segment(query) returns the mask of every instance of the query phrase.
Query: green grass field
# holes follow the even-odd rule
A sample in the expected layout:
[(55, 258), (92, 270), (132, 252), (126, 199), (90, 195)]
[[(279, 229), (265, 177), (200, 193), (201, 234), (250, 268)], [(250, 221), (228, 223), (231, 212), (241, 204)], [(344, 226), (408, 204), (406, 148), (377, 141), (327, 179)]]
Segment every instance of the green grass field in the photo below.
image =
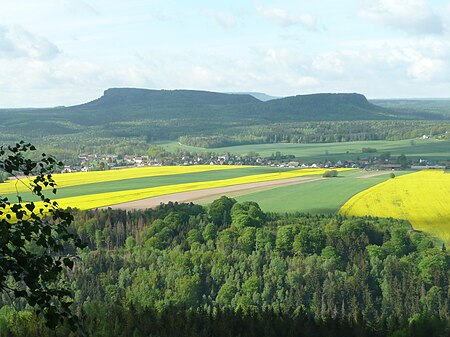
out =
[[(264, 157), (270, 156), (278, 151), (287, 155), (293, 155), (297, 157), (302, 161), (307, 162), (330, 160), (336, 160), (364, 158), (379, 155), (385, 152), (389, 152), (393, 156), (397, 156), (404, 154), (411, 159), (426, 158), (432, 160), (450, 160), (450, 140), (420, 139), (414, 139), (414, 145), (411, 144), (411, 140), (387, 141), (371, 141), (332, 143), (302, 144), (290, 144), (284, 143), (247, 145), (208, 149), (182, 145), (176, 142), (158, 143), (169, 151), (175, 151), (179, 149), (195, 152), (207, 152), (242, 154), (244, 155), (251, 152), (255, 152)], [(362, 153), (363, 147), (368, 147), (377, 149), (377, 153)]]
[[(389, 172), (379, 176), (360, 178), (366, 174), (362, 171), (350, 172), (341, 172), (337, 178), (331, 178), (275, 188), (271, 189), (243, 195), (235, 197), (239, 202), (246, 201), (254, 201), (258, 203), (265, 212), (304, 212), (316, 214), (321, 213), (336, 213), (342, 205), (354, 195), (370, 187), (389, 179)], [(395, 172), (397, 176), (406, 172)]]

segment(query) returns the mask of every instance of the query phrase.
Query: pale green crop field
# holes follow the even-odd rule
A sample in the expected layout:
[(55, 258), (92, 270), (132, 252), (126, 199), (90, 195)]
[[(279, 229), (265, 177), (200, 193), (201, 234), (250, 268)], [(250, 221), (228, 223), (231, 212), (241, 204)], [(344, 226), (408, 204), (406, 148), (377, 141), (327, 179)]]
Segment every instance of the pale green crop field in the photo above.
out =
[[(411, 159), (416, 159), (425, 158), (433, 160), (450, 160), (450, 140), (422, 139), (414, 139), (412, 146), (411, 140), (387, 141), (370, 141), (352, 142), (332, 143), (298, 144), (283, 143), (246, 145), (217, 148), (201, 148), (183, 145), (176, 142), (158, 143), (169, 151), (175, 151), (179, 149), (195, 152), (212, 152), (220, 154), (228, 152), (234, 154), (245, 155), (251, 152), (255, 152), (264, 157), (268, 157), (277, 152), (288, 155), (293, 155), (297, 157), (302, 161), (309, 162), (331, 160), (339, 160), (364, 158), (378, 156), (383, 153), (388, 152), (393, 156), (397, 156), (404, 154)], [(362, 149), (368, 147), (377, 149), (377, 153), (362, 153)]]
[[(278, 187), (268, 190), (260, 191), (234, 197), (239, 201), (256, 201), (265, 212), (302, 212), (315, 214), (328, 213), (337, 213), (342, 205), (354, 195), (366, 189), (385, 181), (389, 179), (390, 172), (385, 172), (383, 175), (371, 176), (374, 172), (370, 171), (366, 173), (362, 170), (341, 172), (337, 178), (327, 178), (286, 186)], [(394, 172), (398, 176), (407, 172)]]

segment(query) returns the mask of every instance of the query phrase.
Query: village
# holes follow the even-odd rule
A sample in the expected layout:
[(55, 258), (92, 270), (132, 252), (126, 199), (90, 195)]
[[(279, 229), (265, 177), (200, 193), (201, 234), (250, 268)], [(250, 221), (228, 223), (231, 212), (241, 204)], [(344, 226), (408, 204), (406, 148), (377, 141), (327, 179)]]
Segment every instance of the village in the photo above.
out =
[(180, 166), (203, 165), (242, 165), (265, 166), (288, 168), (357, 168), (379, 170), (392, 170), (411, 169), (415, 170), (430, 169), (444, 169), (450, 167), (450, 162), (441, 163), (437, 164), (421, 159), (412, 163), (403, 155), (394, 158), (387, 154), (368, 157), (367, 159), (355, 160), (319, 161), (310, 163), (302, 162), (292, 155), (285, 155), (277, 153), (269, 157), (264, 157), (260, 156), (256, 153), (251, 153), (247, 155), (238, 155), (230, 154), (218, 155), (209, 153), (200, 155), (187, 152), (181, 152), (176, 154), (169, 153), (159, 158), (153, 158), (147, 155), (133, 155), (93, 154), (81, 153), (73, 164), (64, 166), (62, 173), (95, 171), (126, 168), (133, 167), (156, 166)]

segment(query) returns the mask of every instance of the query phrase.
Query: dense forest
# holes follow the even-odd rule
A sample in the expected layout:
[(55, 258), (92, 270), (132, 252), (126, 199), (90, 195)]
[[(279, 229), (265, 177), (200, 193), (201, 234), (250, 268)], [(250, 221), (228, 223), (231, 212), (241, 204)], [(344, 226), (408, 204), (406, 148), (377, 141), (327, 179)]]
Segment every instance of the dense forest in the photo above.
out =
[[(448, 336), (450, 318), (449, 287), (450, 254), (429, 235), (413, 230), (407, 222), (390, 219), (356, 218), (348, 219), (338, 215), (264, 214), (255, 202), (236, 203), (234, 199), (222, 197), (208, 206), (172, 203), (143, 211), (98, 210), (74, 211), (75, 219), (73, 229), (87, 244), (71, 274), (65, 275), (75, 293), (74, 310), (78, 313), (83, 331), (91, 336), (396, 336)], [(49, 333), (41, 322), (27, 310), (16, 313), (7, 297), (2, 296), (0, 313), (0, 334), (12, 336), (37, 336)], [(69, 336), (68, 328), (60, 327), (53, 335)]]
[(317, 122), (279, 123), (268, 125), (251, 126), (244, 128), (235, 128), (225, 130), (218, 135), (214, 134), (209, 135), (205, 133), (201, 136), (191, 135), (179, 136), (178, 141), (185, 145), (207, 148), (214, 148), (250, 144), (275, 143), (327, 143), (380, 140), (393, 140), (412, 139), (423, 136), (446, 138), (450, 129), (450, 123), (441, 121), (404, 121), (341, 121), (329, 122), (325, 121)]

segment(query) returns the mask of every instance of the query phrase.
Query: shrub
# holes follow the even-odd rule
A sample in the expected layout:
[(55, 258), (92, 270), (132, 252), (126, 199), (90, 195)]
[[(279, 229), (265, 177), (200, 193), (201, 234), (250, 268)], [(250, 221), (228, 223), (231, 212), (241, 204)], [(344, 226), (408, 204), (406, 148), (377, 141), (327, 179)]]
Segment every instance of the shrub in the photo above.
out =
[(324, 172), (323, 177), (327, 177), (325, 178), (332, 177), (337, 177), (338, 175), (338, 171), (336, 170), (331, 170)]

